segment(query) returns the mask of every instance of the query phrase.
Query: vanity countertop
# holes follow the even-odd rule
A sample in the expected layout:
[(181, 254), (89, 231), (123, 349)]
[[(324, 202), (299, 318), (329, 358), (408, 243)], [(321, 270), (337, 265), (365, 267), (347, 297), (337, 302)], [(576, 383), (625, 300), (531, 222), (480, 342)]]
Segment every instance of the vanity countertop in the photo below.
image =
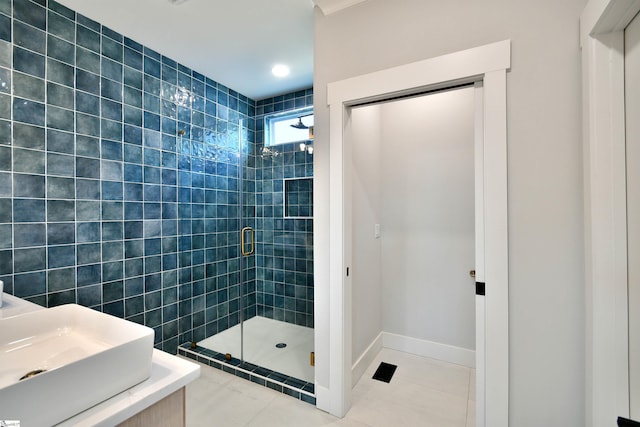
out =
[[(199, 365), (173, 355), (154, 349), (153, 351), (151, 375), (148, 379), (125, 391), (62, 422), (57, 426), (111, 426), (116, 425), (144, 410), (180, 389), (199, 377), (200, 373)], [(33, 311), (47, 309), (11, 295), (3, 293), (3, 305), (0, 309), (0, 319), (14, 316)]]
[(149, 379), (59, 424), (60, 427), (107, 426), (117, 425), (168, 396), (198, 378), (200, 374), (200, 367), (196, 364), (159, 350), (154, 350), (152, 361), (152, 371)]

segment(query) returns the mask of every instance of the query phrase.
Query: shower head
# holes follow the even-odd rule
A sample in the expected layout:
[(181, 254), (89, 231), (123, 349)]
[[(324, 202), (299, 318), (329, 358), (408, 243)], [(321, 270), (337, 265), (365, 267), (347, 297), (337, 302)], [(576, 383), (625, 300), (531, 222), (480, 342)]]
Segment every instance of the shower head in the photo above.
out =
[(301, 119), (301, 117), (298, 117), (298, 122), (294, 124), (291, 124), (290, 126), (297, 129), (308, 129), (309, 127), (304, 124)]

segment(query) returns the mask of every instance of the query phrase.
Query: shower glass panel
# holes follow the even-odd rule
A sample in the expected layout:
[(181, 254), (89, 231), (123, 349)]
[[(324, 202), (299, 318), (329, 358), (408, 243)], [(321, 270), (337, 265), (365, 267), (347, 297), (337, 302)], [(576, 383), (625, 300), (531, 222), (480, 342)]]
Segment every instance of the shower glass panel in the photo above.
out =
[[(194, 288), (192, 349), (198, 354), (218, 360), (226, 360), (231, 365), (309, 394), (313, 394), (314, 373), (313, 300), (313, 139), (265, 146), (264, 118), (266, 112), (278, 114), (289, 109), (299, 113), (301, 103), (309, 112), (313, 101), (311, 89), (256, 103), (255, 113), (246, 118), (231, 118), (210, 137), (214, 139), (215, 174), (206, 184), (203, 219), (206, 269), (203, 273), (202, 290)], [(192, 211), (191, 227), (201, 227)]]
[[(307, 150), (300, 150), (300, 142), (271, 146), (269, 152), (264, 152), (260, 143), (255, 144), (244, 163), (243, 196), (243, 226), (255, 229), (255, 251), (252, 255), (243, 257), (244, 294), (243, 351), (244, 360), (307, 383), (314, 383), (313, 355), (313, 242), (312, 195), (313, 155)], [(292, 189), (289, 195), (306, 215), (286, 216), (285, 203), (287, 186)], [(295, 177), (308, 185), (304, 186), (297, 181), (295, 186), (288, 185)]]
[[(184, 222), (185, 226), (191, 226), (194, 241), (185, 241), (184, 245), (190, 245), (197, 250), (193, 250), (192, 257), (204, 257), (206, 261), (205, 268), (202, 272), (188, 268), (189, 257), (185, 258), (183, 274), (192, 274), (194, 282), (193, 295), (193, 340), (199, 346), (233, 358), (241, 359), (242, 353), (241, 324), (243, 319), (241, 289), (242, 266), (241, 237), (242, 185), (244, 166), (244, 156), (242, 150), (247, 148), (239, 144), (240, 135), (247, 133), (239, 131), (245, 124), (244, 120), (218, 122), (218, 132), (212, 132), (207, 135), (207, 155), (212, 159), (205, 162), (202, 166), (207, 172), (202, 191), (196, 191), (189, 195), (192, 199), (202, 199), (202, 205), (191, 204), (199, 208), (184, 213), (189, 220)], [(191, 165), (192, 170), (202, 168), (198, 165)], [(200, 236), (197, 230), (202, 230)]]

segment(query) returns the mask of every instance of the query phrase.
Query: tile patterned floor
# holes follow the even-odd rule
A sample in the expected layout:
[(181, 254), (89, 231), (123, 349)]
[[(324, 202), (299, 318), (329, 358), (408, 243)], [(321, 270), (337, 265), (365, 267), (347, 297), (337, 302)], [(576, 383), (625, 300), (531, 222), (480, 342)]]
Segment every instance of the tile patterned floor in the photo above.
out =
[[(220, 426), (231, 427), (255, 426), (300, 427), (333, 426), (370, 427), (432, 426), (436, 427), (475, 427), (475, 370), (439, 361), (387, 349), (383, 349), (354, 388), (351, 411), (342, 419), (338, 419), (307, 404), (213, 368), (203, 366), (201, 377), (187, 387), (187, 426), (192, 427)], [(381, 361), (399, 366), (390, 384), (370, 379)]]

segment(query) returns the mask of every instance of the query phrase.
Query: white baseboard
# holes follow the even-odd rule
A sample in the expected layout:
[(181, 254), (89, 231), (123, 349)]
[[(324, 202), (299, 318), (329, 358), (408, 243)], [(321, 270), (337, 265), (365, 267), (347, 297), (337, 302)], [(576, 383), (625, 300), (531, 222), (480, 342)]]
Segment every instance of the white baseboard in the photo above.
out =
[(440, 360), (472, 368), (475, 368), (475, 351), (453, 346), (415, 338), (408, 337), (386, 332), (382, 332), (382, 347)]
[(383, 347), (383, 337), (384, 332), (381, 332), (372, 342), (353, 365), (352, 368), (352, 387), (356, 385), (368, 367), (373, 361), (376, 356), (380, 351)]

